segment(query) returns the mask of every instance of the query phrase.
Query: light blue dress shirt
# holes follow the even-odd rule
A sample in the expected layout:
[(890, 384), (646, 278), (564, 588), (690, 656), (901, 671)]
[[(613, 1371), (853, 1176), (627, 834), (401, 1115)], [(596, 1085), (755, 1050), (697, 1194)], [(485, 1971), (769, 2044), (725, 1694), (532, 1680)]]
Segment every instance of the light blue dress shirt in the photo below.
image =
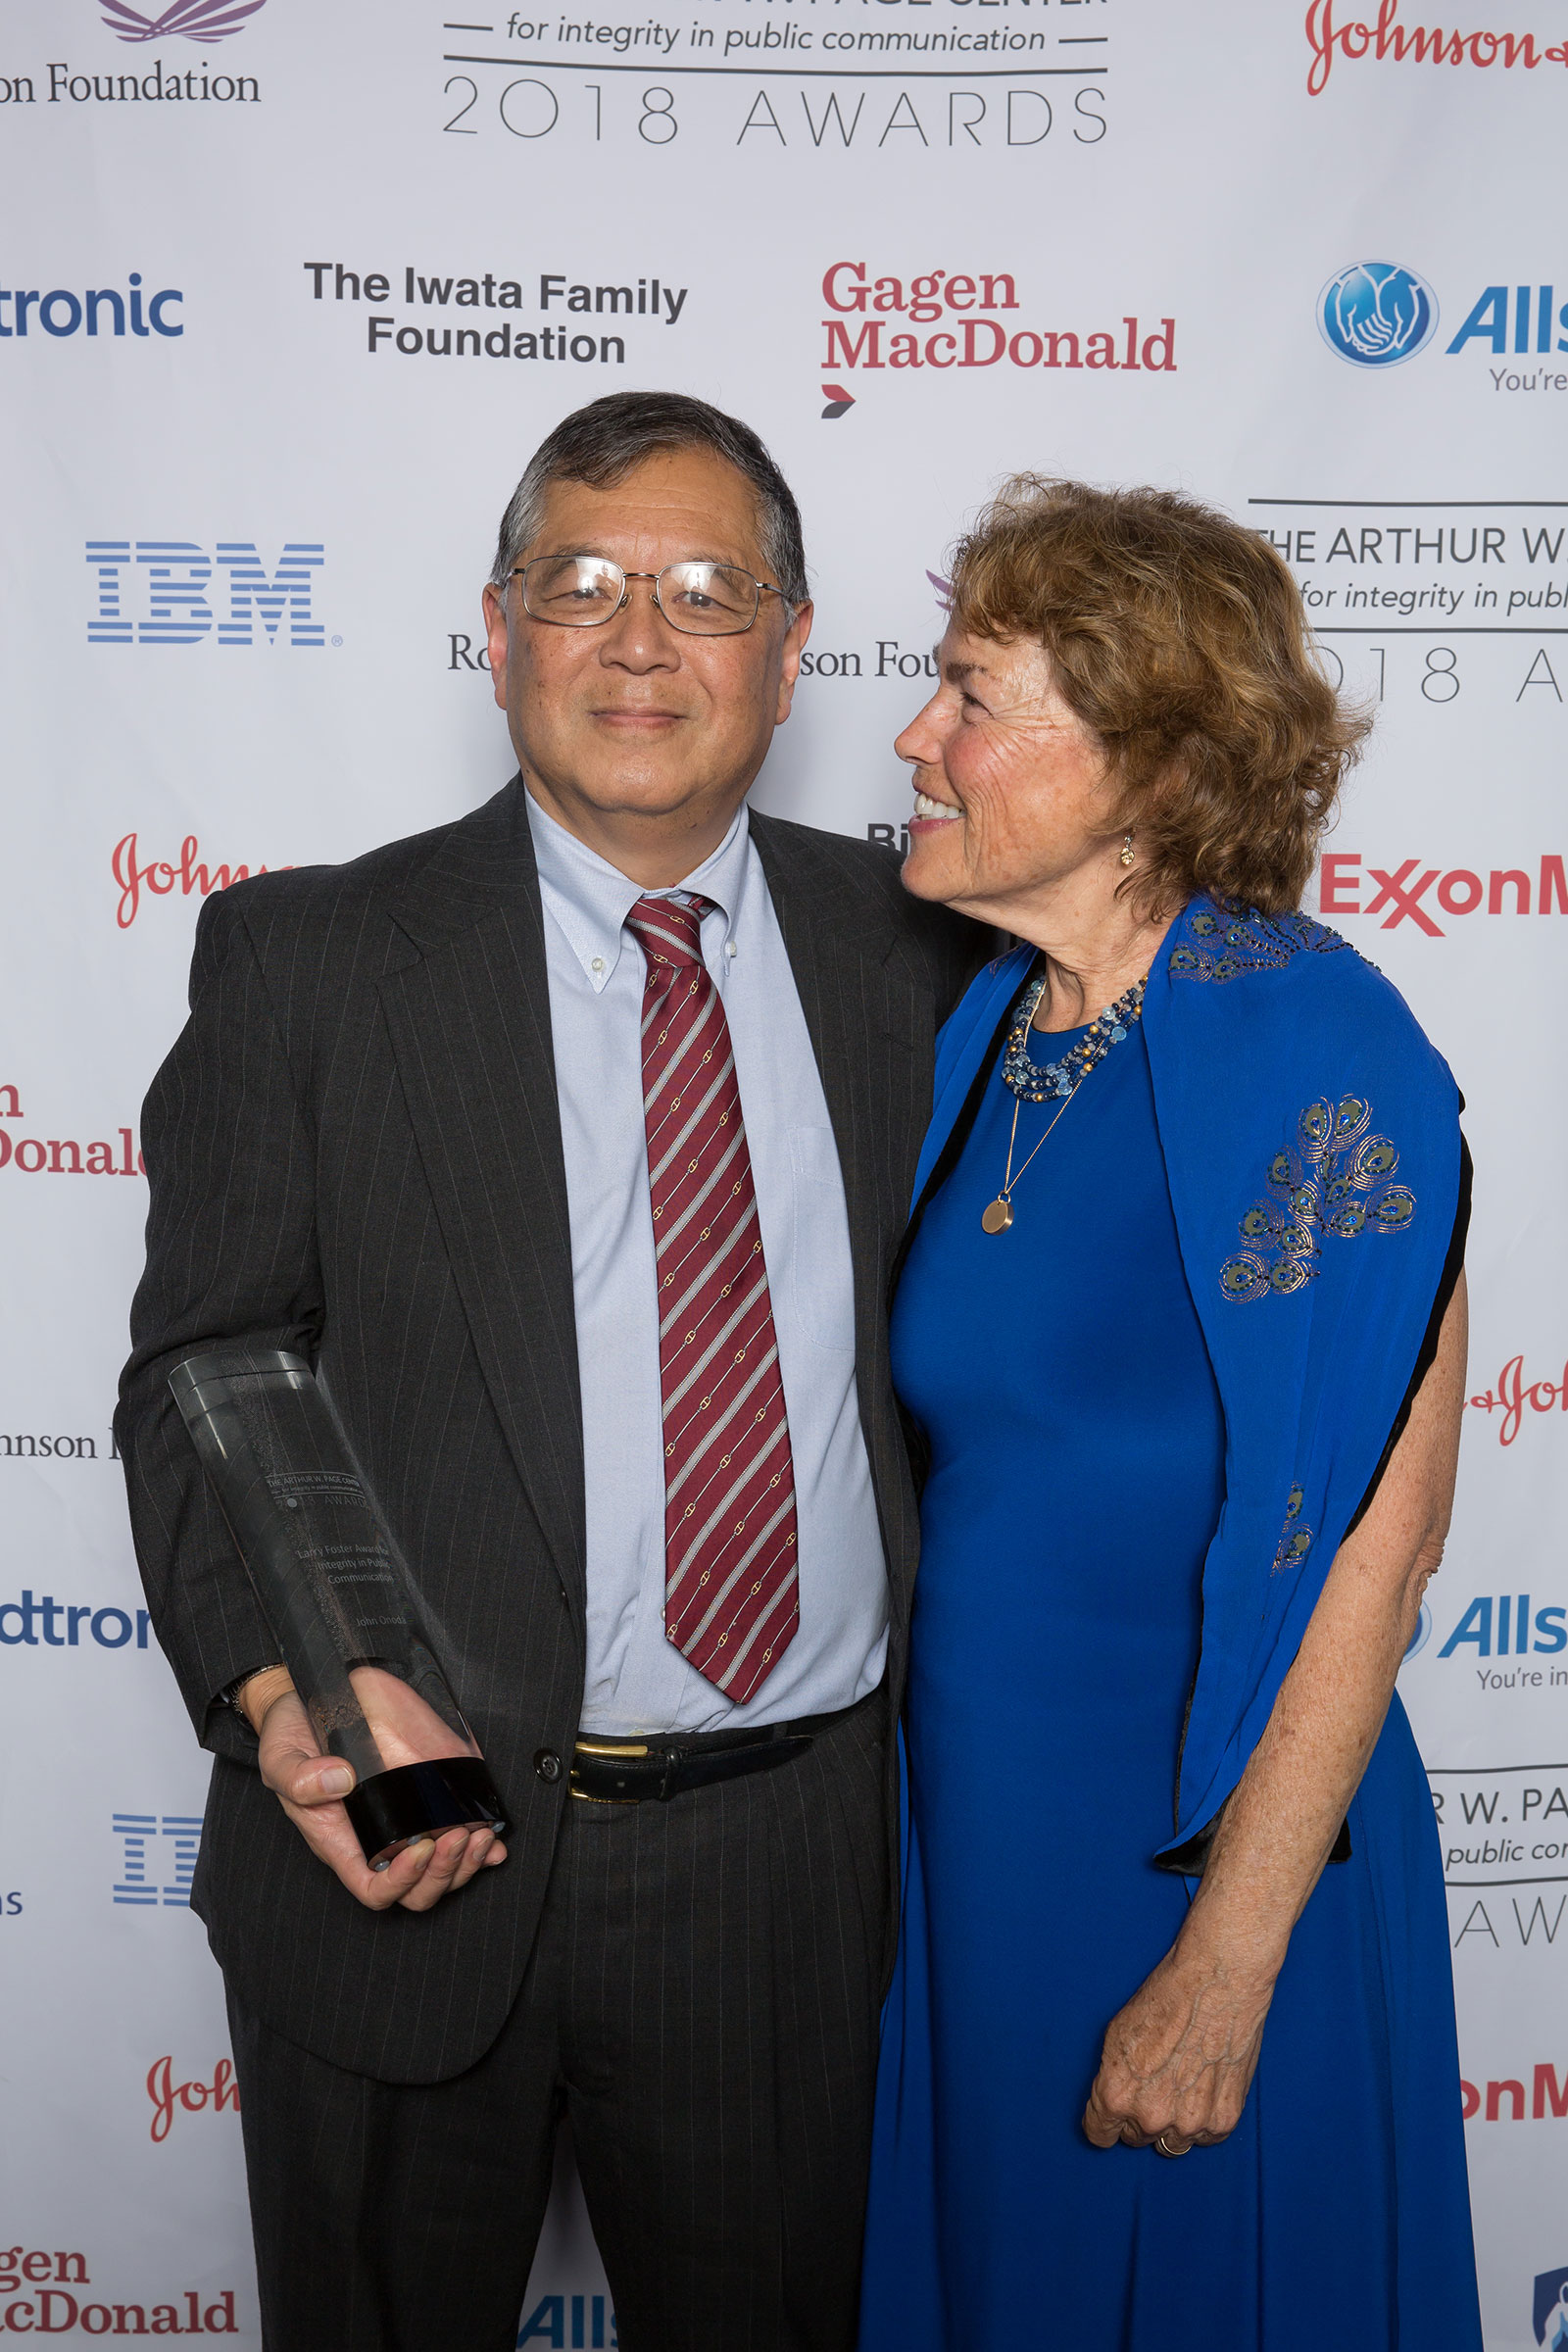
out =
[(714, 903), (700, 931), (704, 960), (720, 992), (733, 1043), (789, 1420), (799, 1533), (799, 1630), (750, 1702), (732, 1705), (664, 1638), (664, 1484), (655, 1260), (642, 1093), (641, 1015), (645, 970), (642, 949), (622, 925), (641, 888), (557, 824), (528, 797), (545, 916), (548, 984), (569, 1208), (586, 1483), (587, 1657), (582, 1725), (586, 1733), (709, 1732), (845, 1708), (877, 1685), (885, 1669), (887, 1571), (857, 1396), (851, 1244), (838, 1154), (810, 1038), (744, 807), (719, 847), (680, 887)]

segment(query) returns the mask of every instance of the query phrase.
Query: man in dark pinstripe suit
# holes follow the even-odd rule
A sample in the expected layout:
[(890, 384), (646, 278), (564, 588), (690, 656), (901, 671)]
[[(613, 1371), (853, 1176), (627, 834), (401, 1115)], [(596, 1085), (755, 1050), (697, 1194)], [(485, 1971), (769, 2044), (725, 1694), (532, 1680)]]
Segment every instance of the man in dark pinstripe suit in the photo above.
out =
[[(853, 2340), (877, 2010), (896, 1933), (896, 1715), (917, 1544), (914, 1493), (888, 1374), (885, 1297), (929, 1105), (934, 1034), (984, 949), (981, 934), (906, 897), (886, 852), (755, 815), (744, 801), (789, 702), (810, 619), (796, 504), (756, 435), (701, 402), (625, 394), (568, 417), (538, 452), (508, 510), (487, 603), (492, 664), (522, 772), (473, 815), (343, 865), (260, 876), (208, 901), (198, 928), (189, 1023), (155, 1082), (143, 1119), (152, 1213), (118, 1426), (150, 1607), (215, 1771), (194, 1898), (227, 1981), (268, 2346), (279, 2352), (498, 2352), (513, 2341), (564, 2110), (629, 2352), (846, 2352)], [(171, 1365), (201, 1343), (243, 1339), (312, 1358), (416, 1572), (452, 1678), (512, 1812), (508, 1844), (458, 1830), (368, 1872), (341, 1806), (347, 1768), (320, 1756), (166, 1389)], [(373, 1722), (379, 1669), (358, 1676)]]

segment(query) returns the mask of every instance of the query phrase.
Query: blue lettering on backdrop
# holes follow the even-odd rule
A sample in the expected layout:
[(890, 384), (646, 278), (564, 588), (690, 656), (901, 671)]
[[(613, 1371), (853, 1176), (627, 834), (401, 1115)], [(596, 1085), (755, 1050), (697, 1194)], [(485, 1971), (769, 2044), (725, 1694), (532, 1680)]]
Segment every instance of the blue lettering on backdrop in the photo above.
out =
[[(217, 638), (221, 647), (249, 647), (262, 639), (274, 646), (286, 618), (286, 643), (295, 648), (321, 649), (325, 642), (324, 624), (312, 615), (313, 573), (324, 565), (323, 542), (285, 542), (270, 573), (253, 542), (217, 542), (214, 555), (189, 539), (99, 540), (85, 541), (85, 561), (97, 572), (97, 611), (88, 619), (89, 644), (192, 645), (212, 634), (215, 614), (207, 594), (216, 570), (228, 579), (228, 614), (218, 619)], [(122, 606), (122, 574), (146, 575), (148, 616), (134, 624)]]
[(607, 2298), (602, 2294), (578, 2293), (568, 2296), (559, 2293), (544, 2295), (522, 2324), (515, 2340), (518, 2347), (532, 2341), (576, 2352), (612, 2352), (618, 2340), (613, 2311), (607, 2312)]
[(1473, 1644), (1479, 1657), (1493, 1656), (1494, 1632), (1496, 1655), (1554, 1654), (1568, 1647), (1568, 1606), (1545, 1606), (1532, 1613), (1530, 1593), (1474, 1597), (1438, 1653), (1440, 1659), (1451, 1657), (1462, 1645)]
[[(30, 1589), (24, 1589), (19, 1600), (0, 1603), (0, 1644), (15, 1646), (81, 1647), (81, 1629), (84, 1624), (98, 1646), (119, 1650), (133, 1642), (138, 1650), (148, 1649), (150, 1618), (147, 1610), (139, 1607), (133, 1614), (114, 1605), (94, 1609), (91, 1605), (60, 1602), (47, 1592), (35, 1599)], [(14, 1621), (17, 1631), (7, 1630)]]
[[(122, 1844), (122, 1878), (113, 1884), (113, 1902), (120, 1906), (188, 1908), (202, 1827), (202, 1817), (146, 1814), (115, 1813), (112, 1818), (113, 1833)], [(149, 1848), (161, 1838), (172, 1842), (173, 1850), (169, 1879), (160, 1885), (160, 1870)]]
[[(28, 338), (30, 314), (34, 313), (45, 333), (57, 339), (73, 337), (84, 326), (87, 337), (99, 336), (101, 316), (108, 320), (107, 331), (122, 339), (126, 333), (127, 308), (131, 335), (145, 339), (151, 332), (165, 338), (178, 338), (185, 332), (183, 322), (168, 318), (169, 306), (183, 305), (183, 292), (167, 287), (146, 298), (144, 314), (141, 272), (131, 271), (128, 278), (128, 298), (114, 288), (90, 288), (80, 294), (60, 287), (47, 292), (0, 287), (0, 339)], [(11, 305), (11, 321), (7, 321), (7, 305)]]

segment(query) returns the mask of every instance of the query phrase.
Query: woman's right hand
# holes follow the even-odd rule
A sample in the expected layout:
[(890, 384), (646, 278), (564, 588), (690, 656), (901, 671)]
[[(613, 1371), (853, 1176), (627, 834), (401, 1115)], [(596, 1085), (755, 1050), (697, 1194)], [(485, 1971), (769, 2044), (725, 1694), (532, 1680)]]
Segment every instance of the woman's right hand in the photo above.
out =
[(1240, 2120), (1255, 2070), (1274, 1984), (1274, 1973), (1239, 1971), (1184, 1953), (1180, 1940), (1110, 2023), (1104, 2038), (1101, 2066), (1082, 2120), (1086, 2136), (1098, 2147), (1156, 2145), (1167, 2156), (1225, 2139)]

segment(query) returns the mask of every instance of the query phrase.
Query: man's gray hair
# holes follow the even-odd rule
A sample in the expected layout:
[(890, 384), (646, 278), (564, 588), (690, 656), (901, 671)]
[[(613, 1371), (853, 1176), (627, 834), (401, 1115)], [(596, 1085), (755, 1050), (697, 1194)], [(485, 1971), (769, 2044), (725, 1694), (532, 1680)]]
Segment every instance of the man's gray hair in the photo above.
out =
[(698, 399), (671, 393), (628, 392), (607, 395), (564, 417), (536, 449), (502, 517), (491, 583), (504, 597), (510, 576), (542, 525), (546, 491), (554, 481), (582, 481), (596, 488), (611, 485), (652, 455), (688, 448), (708, 449), (737, 468), (758, 496), (761, 557), (770, 580), (793, 612), (809, 598), (800, 511), (788, 484), (760, 437), (744, 422)]

